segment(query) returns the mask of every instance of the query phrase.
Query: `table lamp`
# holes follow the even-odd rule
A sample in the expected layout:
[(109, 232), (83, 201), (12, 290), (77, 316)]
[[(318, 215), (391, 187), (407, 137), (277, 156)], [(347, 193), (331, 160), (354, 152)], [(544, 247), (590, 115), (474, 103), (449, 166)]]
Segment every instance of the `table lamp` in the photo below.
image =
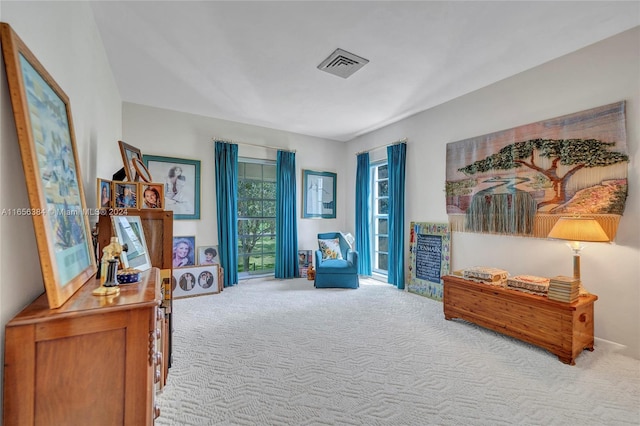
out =
[(584, 247), (583, 242), (610, 242), (609, 238), (599, 223), (594, 218), (580, 217), (561, 217), (553, 227), (548, 235), (548, 238), (564, 240), (569, 240), (567, 244), (573, 251), (573, 274), (574, 278), (580, 279), (580, 252)]

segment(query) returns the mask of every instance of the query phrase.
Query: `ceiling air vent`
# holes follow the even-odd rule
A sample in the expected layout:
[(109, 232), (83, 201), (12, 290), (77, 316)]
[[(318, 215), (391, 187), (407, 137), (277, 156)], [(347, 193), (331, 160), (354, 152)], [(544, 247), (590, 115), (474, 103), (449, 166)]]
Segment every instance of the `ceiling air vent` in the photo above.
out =
[(368, 60), (356, 55), (339, 48), (338, 48), (317, 67), (319, 69), (346, 79), (369, 62)]

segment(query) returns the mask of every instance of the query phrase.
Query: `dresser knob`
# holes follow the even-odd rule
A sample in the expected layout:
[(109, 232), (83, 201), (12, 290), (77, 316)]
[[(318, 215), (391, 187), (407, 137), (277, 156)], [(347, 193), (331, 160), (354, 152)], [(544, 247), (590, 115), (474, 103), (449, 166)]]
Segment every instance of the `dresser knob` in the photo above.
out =
[(154, 377), (154, 381), (155, 383), (159, 383), (161, 379), (161, 373), (159, 369), (156, 369), (155, 372)]
[(156, 330), (155, 334), (157, 339), (160, 339), (162, 335), (162, 332), (160, 328), (156, 328)]
[(157, 352), (155, 355), (155, 364), (157, 365), (161, 365), (162, 363), (162, 354), (161, 352)]
[(154, 408), (154, 419), (157, 419), (160, 415), (160, 410), (159, 406), (155, 405)]

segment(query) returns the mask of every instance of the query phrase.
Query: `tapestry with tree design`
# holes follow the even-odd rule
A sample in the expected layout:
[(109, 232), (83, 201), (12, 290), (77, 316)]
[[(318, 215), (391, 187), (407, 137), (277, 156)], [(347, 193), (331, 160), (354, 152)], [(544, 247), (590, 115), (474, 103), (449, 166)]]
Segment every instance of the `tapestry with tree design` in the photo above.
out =
[(452, 231), (459, 231), (545, 237), (560, 216), (581, 215), (593, 217), (599, 221), (611, 239), (615, 236), (619, 219), (623, 213), (627, 196), (628, 160), (625, 124), (625, 101), (448, 144), (446, 170), (446, 203)]

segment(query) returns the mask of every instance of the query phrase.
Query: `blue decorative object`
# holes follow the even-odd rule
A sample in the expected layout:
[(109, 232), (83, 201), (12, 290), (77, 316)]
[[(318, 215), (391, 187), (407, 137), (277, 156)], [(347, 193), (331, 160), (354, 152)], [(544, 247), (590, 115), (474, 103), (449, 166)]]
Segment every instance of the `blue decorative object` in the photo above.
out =
[(358, 252), (352, 249), (341, 233), (337, 232), (318, 234), (318, 240), (322, 240), (339, 239), (342, 259), (329, 259), (323, 260), (323, 255), (320, 249), (316, 250), (315, 254), (316, 272), (315, 280), (314, 284), (316, 288), (352, 288), (354, 289), (359, 287), (358, 270)]

